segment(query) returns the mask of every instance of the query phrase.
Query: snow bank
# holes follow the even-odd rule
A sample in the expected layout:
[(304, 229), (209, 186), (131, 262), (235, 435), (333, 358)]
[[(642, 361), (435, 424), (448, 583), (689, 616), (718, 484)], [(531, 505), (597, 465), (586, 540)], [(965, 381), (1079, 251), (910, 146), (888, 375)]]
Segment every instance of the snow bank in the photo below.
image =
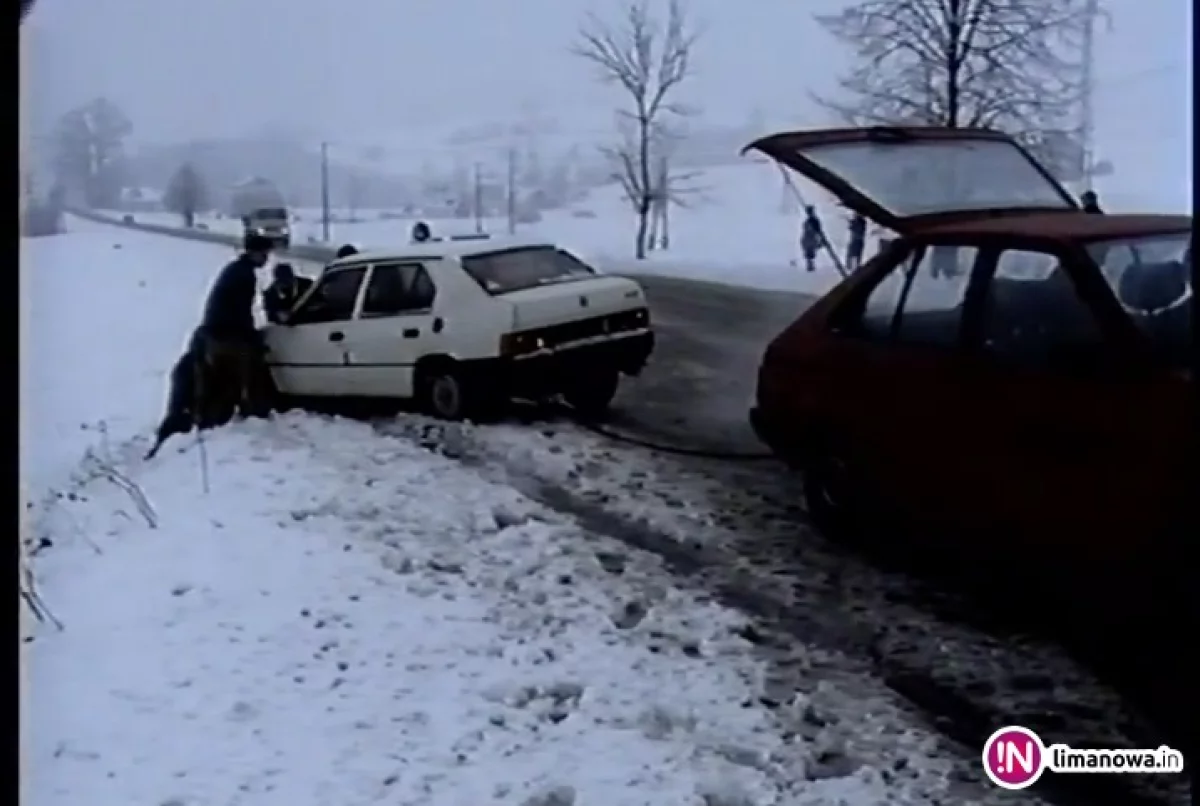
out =
[[(271, 422), (250, 422), (215, 433), (207, 444), (213, 489), (202, 493), (198, 451), (177, 449), (137, 474), (161, 521), (157, 530), (138, 520), (124, 492), (104, 485), (85, 487), (58, 512), (57, 546), (40, 559), (45, 597), (68, 629), (40, 635), (28, 648), (31, 800), (40, 804), (237, 803), (325, 806), (332, 803), (518, 804), (550, 791), (573, 792), (578, 804), (755, 803), (922, 802), (918, 796), (887, 799), (897, 782), (849, 750), (857, 726), (838, 723), (821, 689), (774, 712), (759, 703), (763, 672), (738, 616), (674, 588), (655, 563), (584, 534), (575, 525), (406, 442), (379, 439), (367, 426), (294, 415)], [(904, 784), (939, 790), (946, 785), (935, 766), (900, 776)], [(900, 729), (870, 743), (899, 758), (912, 750)]]

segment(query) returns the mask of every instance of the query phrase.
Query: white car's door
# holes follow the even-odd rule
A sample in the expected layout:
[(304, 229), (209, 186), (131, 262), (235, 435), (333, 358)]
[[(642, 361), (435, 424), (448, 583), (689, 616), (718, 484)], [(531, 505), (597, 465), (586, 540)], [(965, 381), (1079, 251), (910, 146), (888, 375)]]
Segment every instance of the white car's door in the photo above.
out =
[(367, 271), (366, 265), (331, 269), (323, 274), (313, 289), (290, 315), (287, 324), (270, 326), (266, 333), (269, 365), (277, 387), (285, 394), (308, 396), (350, 396), (364, 394), (359, 389), (361, 381), (353, 364), (352, 346), (356, 307)]
[(356, 321), (352, 348), (355, 361), (362, 366), (358, 371), (362, 382), (362, 394), (374, 397), (407, 398), (414, 395), (414, 368), (421, 356), (427, 352), (440, 329), (434, 311), (436, 288), (431, 275), (419, 261), (375, 263), (368, 279), (359, 317)]

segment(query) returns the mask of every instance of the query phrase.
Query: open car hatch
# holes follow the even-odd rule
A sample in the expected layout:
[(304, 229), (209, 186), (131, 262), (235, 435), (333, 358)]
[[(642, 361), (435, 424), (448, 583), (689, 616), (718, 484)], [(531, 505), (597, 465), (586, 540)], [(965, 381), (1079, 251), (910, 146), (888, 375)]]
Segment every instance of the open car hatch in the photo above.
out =
[(741, 152), (758, 151), (823, 187), (851, 210), (897, 233), (907, 233), (926, 223), (1037, 212), (1072, 211), (1080, 209), (1079, 204), (1028, 151), (1007, 135), (987, 129), (952, 129), (937, 127), (873, 127), (813, 130), (777, 133), (752, 142)]

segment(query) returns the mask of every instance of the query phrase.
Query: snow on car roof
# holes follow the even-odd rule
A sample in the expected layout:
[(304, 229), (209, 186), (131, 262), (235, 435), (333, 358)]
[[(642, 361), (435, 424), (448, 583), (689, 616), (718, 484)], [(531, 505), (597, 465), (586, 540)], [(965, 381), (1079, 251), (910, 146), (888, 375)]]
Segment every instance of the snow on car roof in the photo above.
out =
[(466, 257), (519, 248), (556, 248), (556, 244), (542, 240), (511, 238), (495, 239), (481, 239), (441, 240), (382, 249), (366, 250), (334, 261), (329, 264), (330, 268), (355, 264), (416, 258)]

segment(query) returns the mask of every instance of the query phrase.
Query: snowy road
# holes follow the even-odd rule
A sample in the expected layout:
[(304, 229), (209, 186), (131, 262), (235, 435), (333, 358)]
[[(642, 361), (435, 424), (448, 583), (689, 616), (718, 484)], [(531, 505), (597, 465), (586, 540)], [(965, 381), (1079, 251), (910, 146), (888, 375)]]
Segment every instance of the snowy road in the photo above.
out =
[[(377, 642), (409, 647), (414, 630), (461, 671), (472, 666), (432, 636), (452, 623), (490, 623), (470, 644), (509, 646), (519, 634), (531, 648), (525, 660), (552, 646), (551, 672), (512, 673), (521, 700), (565, 680), (589, 691), (684, 689), (697, 699), (677, 706), (687, 730), (665, 729), (685, 749), (636, 749), (600, 777), (551, 780), (528, 733), (554, 738), (582, 721), (571, 747), (624, 746), (604, 734), (611, 692), (549, 725), (523, 708), (520, 750), (497, 739), (490, 709), (468, 763), (484, 791), (437, 778), (438, 763), (397, 750), (418, 773), (407, 796), (379, 791), (389, 802), (478, 803), (508, 785), (501, 802), (519, 802), (538, 787), (571, 786), (586, 806), (603, 785), (606, 803), (700, 803), (717, 762), (737, 768), (735, 798), (711, 803), (911, 803), (1003, 801), (980, 785), (975, 749), (992, 727), (988, 711), (1057, 719), (1056, 738), (1097, 737), (1116, 720), (1118, 704), (1053, 650), (963, 625), (905, 579), (873, 570), (806, 532), (793, 505), (795, 490), (775, 466), (674, 459), (607, 442), (572, 425), (453, 427), (412, 418), (367, 426), (298, 416), (224, 430), (208, 443), (215, 491), (200, 494), (197, 453), (167, 452), (161, 464), (137, 470), (164, 523), (155, 532), (140, 524), (121, 490), (96, 493), (84, 473), (87, 501), (53, 502), (44, 525), (102, 537), (100, 556), (85, 544), (40, 558), (48, 599), (65, 621), (92, 625), (31, 645), (31, 674), (73, 705), (62, 722), (48, 721), (34, 757), (86, 790), (209, 803), (240, 802), (225, 789), (190, 794), (189, 783), (140, 790), (92, 757), (98, 744), (155, 749), (148, 736), (166, 716), (192, 737), (215, 728), (211, 711), (190, 720), (170, 688), (181, 679), (211, 678), (190, 702), (208, 702), (249, 667), (279, 679), (303, 659), (329, 689), (283, 687), (262, 702), (227, 692), (220, 747), (237, 754), (256, 730), (285, 756), (274, 767), (312, 771), (290, 791), (262, 776), (263, 758), (251, 758), (238, 785), (245, 803), (372, 802), (368, 789), (393, 775), (379, 758), (377, 726), (349, 729), (356, 706), (379, 718), (379, 681), (407, 675), (382, 670)], [(692, 302), (650, 286), (658, 312), (670, 299), (656, 371), (625, 397), (624, 412), (654, 433), (681, 437), (700, 427), (723, 447), (752, 449), (741, 422), (756, 352), (779, 317), (790, 318), (794, 300), (746, 313), (741, 338), (728, 339), (728, 310), (701, 295)], [(111, 451), (149, 429), (162, 379), (222, 250), (131, 233), (90, 234), (127, 254), (100, 262), (126, 297), (149, 289), (157, 341), (171, 349), (141, 358), (135, 346), (95, 368), (97, 389), (109, 370), (131, 379), (123, 397), (95, 395), (76, 431), (98, 446), (95, 425), (105, 421)], [(358, 635), (345, 659), (313, 660), (309, 629), (326, 606), (352, 622)], [(144, 734), (99, 739), (76, 714), (102, 704), (116, 715), (142, 714)], [(192, 664), (212, 642), (245, 644), (208, 676), (169, 672), (168, 655)], [(146, 666), (156, 671), (149, 703), (120, 694), (120, 680)], [(616, 728), (655, 743), (634, 716), (654, 704), (632, 691)], [(297, 709), (291, 697), (332, 708), (307, 728), (289, 724)], [(340, 751), (371, 762), (361, 775), (337, 777), (330, 766)], [(453, 528), (435, 515), (448, 490), (469, 507)], [(444, 602), (446, 592), (495, 616), (433, 610), (416, 602)], [(504, 756), (503, 746), (535, 772), (475, 774)], [(900, 689), (930, 709), (938, 730), (930, 732), (893, 692)], [(718, 734), (752, 745), (750, 753), (714, 749), (704, 736)], [(80, 655), (111, 657), (92, 677), (76, 680)], [(295, 636), (295, 653), (253, 654), (253, 645), (290, 646), (280, 635)], [(444, 763), (461, 736), (440, 731), (436, 752)], [(138, 592), (112, 610), (97, 606), (111, 590)], [(67, 434), (73, 425), (65, 413), (35, 433)], [(435, 629), (394, 615), (418, 610), (439, 622)], [(679, 410), (697, 390), (720, 405)], [(966, 699), (976, 724), (948, 724)], [(367, 670), (335, 685), (337, 663)], [(663, 668), (644, 672), (622, 642)], [(82, 730), (93, 746), (78, 753), (67, 747)], [(1098, 797), (1068, 792), (1059, 801), (1102, 803)], [(118, 624), (121, 651), (100, 647)], [(295, 737), (307, 733), (325, 738), (319, 751)], [(412, 700), (440, 700), (414, 682)], [(149, 389), (150, 403), (128, 400), (128, 392)], [(552, 694), (532, 710), (563, 708)], [(45, 489), (67, 466), (40, 475)], [(403, 736), (429, 737), (429, 721)], [(937, 738), (939, 731), (955, 735), (964, 747)], [(297, 577), (313, 583), (313, 589), (286, 585)], [(62, 713), (52, 700), (41, 700), (41, 710)], [(647, 779), (641, 761), (661, 774)], [(688, 757), (692, 767), (661, 759)], [(68, 388), (47, 377), (44, 388)]]

